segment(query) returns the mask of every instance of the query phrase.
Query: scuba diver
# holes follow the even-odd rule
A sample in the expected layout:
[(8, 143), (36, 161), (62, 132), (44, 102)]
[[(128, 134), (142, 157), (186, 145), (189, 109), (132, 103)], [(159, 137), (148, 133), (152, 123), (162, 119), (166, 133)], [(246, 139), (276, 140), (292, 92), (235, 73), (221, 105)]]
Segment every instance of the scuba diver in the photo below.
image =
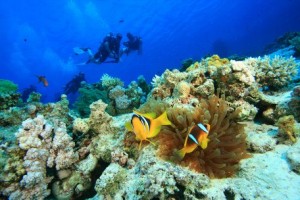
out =
[[(118, 63), (121, 55), (120, 52), (120, 45), (122, 37), (122, 35), (118, 33), (115, 37), (113, 33), (109, 33), (103, 40), (98, 50), (95, 54), (93, 54), (90, 48), (74, 48), (74, 51), (76, 55), (86, 52), (88, 53), (90, 57), (88, 61), (84, 64), (93, 63), (99, 64), (104, 63)], [(109, 61), (105, 61), (109, 58), (113, 59)]]
[[(96, 53), (94, 55), (92, 52), (90, 48), (75, 48), (73, 49), (75, 53), (75, 54), (80, 55), (78, 54), (88, 53), (90, 58), (87, 62), (78, 65), (84, 65), (90, 63), (94, 63), (98, 64), (105, 63), (117, 63), (120, 61), (120, 57), (125, 53), (127, 55), (133, 51), (137, 51), (139, 55), (140, 54), (142, 53), (142, 41), (141, 37), (128, 33), (127, 34), (128, 41), (124, 42), (123, 41), (124, 48), (120, 48), (121, 45), (122, 35), (118, 33), (116, 36), (111, 33), (109, 33), (103, 40)], [(107, 61), (105, 61), (109, 58), (111, 58), (111, 60)]]
[(71, 93), (75, 94), (81, 86), (81, 84), (83, 81), (87, 81), (85, 80), (85, 76), (84, 73), (80, 72), (79, 74), (74, 76), (74, 78), (65, 85), (64, 90), (64, 94), (69, 94)]
[(132, 51), (138, 51), (138, 54), (141, 54), (142, 52), (142, 41), (141, 37), (137, 36), (132, 35), (134, 34), (128, 33), (127, 34), (128, 41), (124, 42), (123, 41), (123, 45), (126, 47), (122, 49), (122, 53), (125, 53), (127, 55)]
[[(101, 63), (105, 62), (106, 63), (117, 63), (119, 62), (120, 54), (120, 43), (122, 38), (122, 34), (118, 34), (115, 36), (111, 33), (104, 38), (98, 50), (87, 62), (88, 63), (92, 62), (101, 64)], [(106, 61), (106, 60), (108, 57), (114, 59), (110, 61)]]

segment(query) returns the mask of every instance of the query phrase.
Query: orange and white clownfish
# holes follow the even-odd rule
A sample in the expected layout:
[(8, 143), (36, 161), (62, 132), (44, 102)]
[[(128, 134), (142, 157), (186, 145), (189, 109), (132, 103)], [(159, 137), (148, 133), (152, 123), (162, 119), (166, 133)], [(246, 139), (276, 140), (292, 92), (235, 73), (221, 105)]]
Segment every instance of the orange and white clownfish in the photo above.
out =
[(207, 139), (210, 129), (210, 125), (208, 124), (202, 125), (204, 124), (200, 123), (198, 124), (193, 126), (190, 130), (185, 140), (184, 147), (175, 153), (181, 159), (183, 159), (186, 153), (190, 153), (194, 151), (197, 147), (197, 146), (201, 146), (202, 149), (206, 149), (209, 141), (208, 137)]
[(130, 122), (129, 120), (125, 125), (126, 129), (135, 133), (136, 137), (136, 139), (140, 141), (139, 147), (139, 151), (141, 149), (141, 145), (144, 140), (148, 141), (153, 144), (148, 138), (152, 138), (154, 137), (160, 132), (162, 125), (170, 125), (172, 124), (167, 117), (167, 115), (166, 111), (156, 118), (156, 114), (154, 113), (149, 113), (143, 114), (136, 111), (132, 111), (134, 112)]
[(45, 87), (47, 87), (49, 85), (47, 80), (45, 76), (40, 76), (36, 75), (37, 79), (38, 77), (39, 82), (42, 82)]

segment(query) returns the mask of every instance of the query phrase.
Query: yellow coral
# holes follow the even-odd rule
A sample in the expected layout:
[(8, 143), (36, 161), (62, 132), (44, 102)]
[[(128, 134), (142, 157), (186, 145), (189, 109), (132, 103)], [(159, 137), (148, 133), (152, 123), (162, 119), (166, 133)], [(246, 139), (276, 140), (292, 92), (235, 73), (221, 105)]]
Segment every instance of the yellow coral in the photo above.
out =
[(229, 60), (227, 58), (223, 58), (221, 59), (218, 55), (214, 55), (206, 59), (208, 67), (209, 66), (213, 66), (220, 67), (224, 65), (229, 63)]
[(187, 72), (192, 71), (195, 69), (199, 68), (200, 66), (199, 62), (196, 62), (194, 63), (187, 68), (186, 70)]
[(84, 133), (84, 135), (87, 131), (88, 133), (89, 127), (90, 129), (88, 122), (89, 119), (86, 119), (76, 118), (73, 123), (73, 129), (74, 131), (78, 131)]
[(174, 95), (176, 98), (179, 97), (184, 98), (188, 97), (191, 91), (191, 87), (190, 84), (185, 81), (182, 81), (180, 82), (175, 86), (174, 91)]
[(278, 129), (278, 133), (283, 135), (287, 135), (290, 140), (295, 143), (297, 141), (296, 136), (296, 122), (293, 115), (287, 115), (289, 116), (284, 116), (280, 118), (279, 119), (277, 123)]

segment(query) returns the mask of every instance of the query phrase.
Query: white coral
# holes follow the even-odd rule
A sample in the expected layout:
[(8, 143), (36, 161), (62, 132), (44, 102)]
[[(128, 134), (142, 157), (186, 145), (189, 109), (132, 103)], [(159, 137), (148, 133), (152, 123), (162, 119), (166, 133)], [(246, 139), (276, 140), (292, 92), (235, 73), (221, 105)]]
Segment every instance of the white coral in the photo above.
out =
[(254, 75), (255, 75), (254, 71), (252, 70), (251, 66), (246, 65), (243, 61), (236, 61), (232, 60), (230, 61), (232, 65), (232, 69), (238, 80), (246, 84), (247, 85), (252, 85), (255, 81)]
[[(73, 151), (75, 144), (67, 133), (66, 126), (62, 121), (58, 127), (56, 127), (53, 133), (53, 126), (46, 121), (42, 115), (38, 115), (35, 119), (28, 119), (23, 122), (22, 126), (15, 135), (16, 135), (20, 148), (27, 150), (23, 165), (27, 173), (22, 178), (20, 182), (20, 187), (16, 187), (11, 193), (9, 199), (44, 199), (50, 194), (50, 190), (48, 188), (48, 183), (51, 181), (52, 177), (47, 177), (46, 172), (46, 167), (53, 167), (55, 163), (57, 170), (70, 167), (72, 164), (78, 160), (78, 153)], [(54, 138), (52, 140), (52, 134), (54, 134)]]
[(123, 96), (118, 97), (115, 99), (116, 105), (117, 108), (120, 109), (127, 109), (131, 103), (131, 101), (128, 97), (127, 95), (123, 95)]
[(119, 85), (116, 86), (112, 89), (109, 91), (109, 98), (114, 99), (118, 98), (119, 97), (124, 95), (125, 93), (125, 88), (124, 88)]
[(253, 68), (255, 72), (256, 81), (263, 87), (269, 87), (269, 89), (277, 90), (287, 85), (291, 80), (294, 75), (296, 75), (297, 71), (297, 66), (294, 58), (293, 57), (287, 58), (289, 59), (279, 56), (275, 56), (272, 58), (268, 56), (264, 56), (262, 59), (261, 57), (255, 58), (250, 58), (245, 60), (245, 63)]
[(107, 74), (103, 74), (103, 75), (100, 80), (101, 80), (102, 84), (103, 87), (108, 88), (109, 88), (109, 89), (114, 87), (118, 85), (123, 86), (124, 84), (119, 78), (115, 78), (110, 76)]
[(84, 133), (84, 134), (87, 133), (90, 127), (89, 128), (89, 124), (88, 121), (90, 120), (86, 119), (76, 118), (73, 122), (73, 129), (74, 131), (78, 131)]

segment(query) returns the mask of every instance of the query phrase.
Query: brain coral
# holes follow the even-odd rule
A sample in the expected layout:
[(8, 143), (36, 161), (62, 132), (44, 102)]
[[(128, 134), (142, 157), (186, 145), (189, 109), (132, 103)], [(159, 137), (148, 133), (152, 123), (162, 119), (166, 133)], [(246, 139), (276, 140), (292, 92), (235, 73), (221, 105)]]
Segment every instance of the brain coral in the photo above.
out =
[[(220, 178), (232, 176), (238, 168), (238, 164), (241, 159), (249, 157), (249, 155), (246, 150), (246, 135), (244, 131), (244, 125), (236, 122), (235, 119), (238, 115), (241, 109), (236, 109), (234, 112), (228, 113), (229, 107), (226, 101), (214, 95), (205, 100), (203, 98), (198, 105), (194, 107), (187, 105), (184, 106), (179, 104), (175, 105), (171, 108), (169, 108), (161, 102), (158, 104), (148, 104), (149, 107), (145, 106), (141, 109), (150, 109), (160, 114), (162, 110), (167, 109), (168, 117), (174, 126), (164, 126), (156, 139), (159, 144), (159, 155), (163, 158), (174, 162), (181, 165), (186, 166), (199, 172), (204, 173), (213, 178)], [(198, 123), (208, 123), (212, 126), (208, 138), (210, 140), (206, 149), (202, 149), (199, 147), (193, 152), (185, 156), (183, 160), (176, 159), (175, 152), (183, 147), (186, 136), (190, 127)]]

